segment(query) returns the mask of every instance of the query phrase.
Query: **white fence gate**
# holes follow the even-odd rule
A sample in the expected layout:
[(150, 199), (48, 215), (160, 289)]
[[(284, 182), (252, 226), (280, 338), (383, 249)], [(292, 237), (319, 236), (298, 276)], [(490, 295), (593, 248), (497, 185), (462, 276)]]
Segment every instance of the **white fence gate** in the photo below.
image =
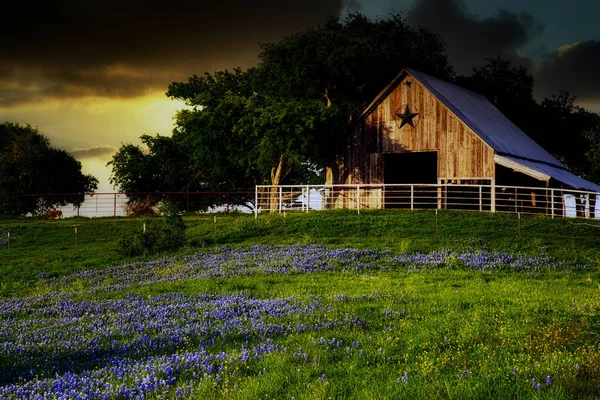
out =
[(257, 185), (255, 191), (255, 214), (262, 212), (279, 212), (295, 210), (304, 212), (326, 209), (355, 209), (359, 212), (363, 209), (446, 209), (454, 210), (541, 214), (564, 217), (600, 218), (600, 193), (539, 187), (500, 186), (494, 185), (422, 184), (392, 185), (380, 184), (363, 184), (359, 185)]

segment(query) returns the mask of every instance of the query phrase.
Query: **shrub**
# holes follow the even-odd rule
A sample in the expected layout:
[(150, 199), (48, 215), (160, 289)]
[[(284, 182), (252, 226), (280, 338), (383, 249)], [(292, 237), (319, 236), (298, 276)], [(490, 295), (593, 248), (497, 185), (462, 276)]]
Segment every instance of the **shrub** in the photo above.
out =
[(177, 208), (170, 203), (164, 203), (161, 209), (163, 216), (163, 220), (159, 221), (148, 219), (144, 221), (146, 227), (145, 231), (138, 231), (130, 232), (122, 237), (118, 242), (119, 252), (127, 256), (142, 256), (176, 251), (184, 246), (186, 240), (185, 233), (186, 227)]
[(126, 206), (125, 212), (127, 216), (138, 216), (158, 214), (159, 212), (159, 208), (156, 204), (156, 201), (149, 196), (144, 198), (134, 199), (130, 200)]

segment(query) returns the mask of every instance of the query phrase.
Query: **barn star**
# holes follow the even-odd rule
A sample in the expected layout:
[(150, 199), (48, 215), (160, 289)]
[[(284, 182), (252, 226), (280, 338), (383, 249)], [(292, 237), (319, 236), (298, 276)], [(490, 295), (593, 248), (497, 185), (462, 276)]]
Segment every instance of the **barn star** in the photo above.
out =
[(399, 112), (396, 114), (401, 120), (400, 128), (407, 124), (414, 128), (415, 126), (413, 119), (418, 116), (418, 113), (411, 113), (408, 105), (406, 105), (404, 112), (405, 113), (399, 113)]

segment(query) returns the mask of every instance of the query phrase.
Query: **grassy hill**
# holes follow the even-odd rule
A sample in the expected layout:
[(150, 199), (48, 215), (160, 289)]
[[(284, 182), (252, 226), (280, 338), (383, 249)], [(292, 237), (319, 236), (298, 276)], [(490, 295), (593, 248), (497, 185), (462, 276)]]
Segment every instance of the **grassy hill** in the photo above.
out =
[(0, 220), (0, 238), (11, 237), (0, 248), (0, 398), (34, 398), (38, 393), (77, 398), (168, 398), (287, 399), (506, 398), (600, 398), (600, 225), (597, 221), (493, 214), (423, 211), (374, 211), (370, 212), (330, 211), (302, 214), (242, 215), (185, 215), (187, 247), (178, 254), (129, 259), (119, 252), (119, 240), (127, 240), (132, 232), (162, 224), (161, 218), (136, 219)]
[[(485, 249), (501, 251), (523, 251), (538, 254), (547, 254), (557, 258), (587, 260), (600, 265), (600, 221), (592, 220), (552, 218), (540, 216), (480, 213), (456, 212), (442, 210), (436, 215), (435, 211), (364, 211), (359, 215), (351, 210), (304, 213), (270, 214), (260, 214), (257, 220), (253, 215), (235, 213), (212, 215), (184, 215), (184, 221), (187, 226), (188, 252), (225, 245), (320, 243), (329, 246), (341, 246), (409, 252), (442, 249)], [(40, 277), (63, 275), (79, 269), (99, 268), (124, 261), (128, 258), (119, 253), (119, 241), (135, 231), (142, 231), (144, 222), (148, 228), (163, 223), (160, 217), (146, 218), (73, 218), (58, 220), (28, 219), (0, 220), (0, 296), (10, 295), (25, 282), (34, 282)], [(10, 250), (6, 239), (10, 233)]]

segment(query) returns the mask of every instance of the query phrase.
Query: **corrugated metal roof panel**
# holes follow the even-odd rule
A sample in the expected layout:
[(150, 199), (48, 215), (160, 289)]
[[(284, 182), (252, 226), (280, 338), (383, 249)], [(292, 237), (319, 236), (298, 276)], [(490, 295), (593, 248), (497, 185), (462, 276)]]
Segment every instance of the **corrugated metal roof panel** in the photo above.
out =
[(595, 184), (571, 173), (562, 168), (554, 167), (548, 164), (538, 163), (513, 157), (504, 156), (504, 158), (522, 165), (527, 168), (532, 169), (548, 176), (574, 189), (578, 190), (591, 191), (600, 193), (600, 185)]
[(564, 168), (564, 165), (557, 160), (522, 131), (505, 116), (490, 102), (485, 97), (451, 83), (411, 69), (406, 70), (417, 79), (433, 93), (466, 124), (498, 153), (547, 163)]

